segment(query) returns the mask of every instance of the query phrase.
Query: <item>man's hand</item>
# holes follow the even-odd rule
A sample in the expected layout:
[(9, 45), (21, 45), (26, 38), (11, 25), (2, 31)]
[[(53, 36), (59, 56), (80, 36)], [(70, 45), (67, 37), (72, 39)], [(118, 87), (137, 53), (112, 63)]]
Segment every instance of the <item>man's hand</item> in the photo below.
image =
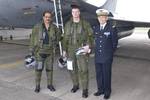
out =
[(66, 51), (63, 51), (62, 54), (63, 57), (67, 57), (67, 55)]
[(86, 45), (86, 46), (81, 47), (84, 48), (84, 52), (86, 53), (90, 53), (91, 51), (90, 47), (88, 46), (90, 45)]

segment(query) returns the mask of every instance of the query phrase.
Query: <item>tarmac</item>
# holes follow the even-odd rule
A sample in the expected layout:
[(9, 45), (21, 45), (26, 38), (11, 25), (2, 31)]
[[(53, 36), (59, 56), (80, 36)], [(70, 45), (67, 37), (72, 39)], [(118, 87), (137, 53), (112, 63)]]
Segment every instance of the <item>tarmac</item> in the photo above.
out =
[[(0, 100), (103, 100), (103, 95), (96, 97), (92, 94), (97, 91), (97, 88), (95, 76), (94, 55), (90, 55), (89, 68), (89, 75), (90, 73), (89, 80), (89, 98), (82, 98), (82, 89), (81, 89), (75, 93), (71, 93), (70, 90), (72, 87), (72, 83), (67, 69), (60, 69), (57, 64), (58, 55), (56, 58), (55, 56), (54, 71), (54, 85), (57, 91), (52, 92), (47, 89), (46, 78), (45, 70), (43, 71), (41, 83), (41, 90), (39, 94), (34, 92), (35, 85), (34, 80), (35, 76), (34, 74), (34, 70), (30, 70), (25, 68), (24, 63), (24, 58), (28, 53), (28, 48), (29, 40), (9, 40), (5, 41), (0, 41)], [(143, 28), (137, 28), (134, 33), (130, 36), (119, 40), (118, 48), (114, 56), (112, 71), (112, 92), (110, 100), (150, 100), (150, 86), (149, 88), (150, 80), (150, 41), (147, 35), (147, 29)]]

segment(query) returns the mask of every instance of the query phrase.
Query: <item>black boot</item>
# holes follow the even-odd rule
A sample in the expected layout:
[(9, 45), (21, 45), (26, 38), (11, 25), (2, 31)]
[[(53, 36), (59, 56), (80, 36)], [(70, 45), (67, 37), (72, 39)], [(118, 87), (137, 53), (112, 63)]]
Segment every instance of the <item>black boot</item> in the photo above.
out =
[(82, 95), (83, 98), (87, 98), (88, 96), (88, 89), (84, 89), (86, 90), (83, 90)]
[(47, 87), (49, 90), (53, 92), (56, 91), (53, 85), (48, 85)]
[(105, 93), (103, 92), (98, 91), (94, 93), (94, 96), (99, 96)]
[(110, 98), (110, 94), (105, 94), (104, 97), (104, 99), (109, 99)]
[(71, 90), (72, 93), (75, 93), (79, 88), (79, 86), (78, 85), (74, 85), (72, 89)]
[(40, 85), (36, 85), (36, 87), (34, 91), (37, 93), (41, 92), (40, 91)]

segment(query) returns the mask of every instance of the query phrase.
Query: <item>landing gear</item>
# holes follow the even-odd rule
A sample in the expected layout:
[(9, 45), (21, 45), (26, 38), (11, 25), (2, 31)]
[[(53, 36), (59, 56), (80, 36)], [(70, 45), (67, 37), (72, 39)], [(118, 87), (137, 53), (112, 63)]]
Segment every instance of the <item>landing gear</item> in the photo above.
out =
[(148, 31), (148, 36), (150, 40), (150, 28)]

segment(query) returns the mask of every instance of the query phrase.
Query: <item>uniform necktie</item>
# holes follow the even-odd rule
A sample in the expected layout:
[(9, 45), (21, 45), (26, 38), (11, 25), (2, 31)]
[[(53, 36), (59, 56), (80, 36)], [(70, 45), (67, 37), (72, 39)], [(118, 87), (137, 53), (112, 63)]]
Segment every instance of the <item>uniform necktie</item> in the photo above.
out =
[(103, 26), (100, 26), (100, 30), (102, 31), (103, 30)]

